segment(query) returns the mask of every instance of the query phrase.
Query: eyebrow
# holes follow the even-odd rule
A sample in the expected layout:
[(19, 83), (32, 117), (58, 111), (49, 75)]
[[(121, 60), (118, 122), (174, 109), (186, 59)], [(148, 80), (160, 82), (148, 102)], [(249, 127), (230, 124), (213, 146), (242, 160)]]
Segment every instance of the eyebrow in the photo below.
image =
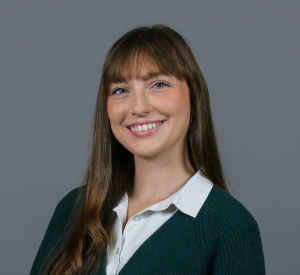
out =
[[(146, 81), (153, 78), (164, 74), (160, 73), (162, 72), (151, 72), (153, 73), (149, 73), (141, 77), (142, 80), (145, 81)], [(125, 77), (120, 77), (122, 78), (119, 78), (115, 81), (112, 83), (122, 83), (120, 82), (128, 83), (128, 79), (124, 78)]]
[(162, 73), (160, 72), (151, 72), (153, 73), (149, 73), (141, 78), (143, 81), (146, 81), (152, 78), (162, 75)]

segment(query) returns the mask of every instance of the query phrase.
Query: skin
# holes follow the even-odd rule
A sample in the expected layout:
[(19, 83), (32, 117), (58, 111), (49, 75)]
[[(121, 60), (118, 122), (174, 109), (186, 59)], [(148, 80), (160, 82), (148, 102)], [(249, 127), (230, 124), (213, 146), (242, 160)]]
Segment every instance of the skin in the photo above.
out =
[[(134, 154), (135, 164), (135, 176), (133, 188), (128, 193), (128, 197), (129, 201), (128, 206), (127, 222), (132, 216), (151, 205), (167, 198), (182, 188), (185, 184), (195, 173), (188, 159), (186, 136), (189, 124), (191, 110), (188, 84), (184, 81), (181, 81), (174, 76), (160, 75), (147, 79), (148, 71), (142, 67), (140, 79), (132, 79), (125, 82), (110, 84), (110, 93), (107, 104), (108, 115), (113, 133), (119, 142), (128, 150)], [(149, 136), (145, 137), (135, 137), (126, 126), (132, 123), (139, 122), (145, 120), (166, 120), (156, 132)]]

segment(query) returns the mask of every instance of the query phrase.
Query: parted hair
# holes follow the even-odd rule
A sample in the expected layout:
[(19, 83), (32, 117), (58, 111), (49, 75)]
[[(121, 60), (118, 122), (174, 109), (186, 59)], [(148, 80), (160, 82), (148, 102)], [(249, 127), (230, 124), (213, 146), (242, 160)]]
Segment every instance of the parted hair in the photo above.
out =
[(83, 182), (73, 214), (65, 239), (56, 249), (55, 255), (46, 268), (43, 274), (60, 275), (64, 274), (83, 275), (90, 274), (98, 268), (100, 263), (99, 259), (105, 256), (105, 265), (107, 261), (105, 250), (110, 239), (113, 221), (113, 209), (133, 183), (135, 171), (134, 158), (133, 154), (123, 147), (113, 135), (107, 110), (107, 102), (110, 84), (126, 79), (139, 78), (141, 66), (146, 66), (149, 72), (154, 70), (166, 75), (171, 75), (185, 81), (189, 87), (191, 108), (191, 118), (186, 137), (189, 161), (195, 171), (199, 171), (215, 185), (228, 192), (223, 173), (212, 119), (209, 96), (206, 82), (191, 50), (185, 39), (173, 29), (164, 25), (154, 25), (150, 27), (139, 27), (129, 31), (113, 44), (107, 55), (103, 66), (94, 117), (90, 156)]

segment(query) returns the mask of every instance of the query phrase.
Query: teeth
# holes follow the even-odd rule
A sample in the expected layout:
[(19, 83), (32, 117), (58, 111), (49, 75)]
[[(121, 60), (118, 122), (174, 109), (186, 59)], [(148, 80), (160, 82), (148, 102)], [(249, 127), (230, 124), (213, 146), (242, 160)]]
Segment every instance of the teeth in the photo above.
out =
[(135, 132), (140, 132), (149, 130), (153, 128), (155, 128), (161, 124), (163, 122), (159, 122), (159, 123), (146, 124), (135, 126), (130, 127), (131, 130)]

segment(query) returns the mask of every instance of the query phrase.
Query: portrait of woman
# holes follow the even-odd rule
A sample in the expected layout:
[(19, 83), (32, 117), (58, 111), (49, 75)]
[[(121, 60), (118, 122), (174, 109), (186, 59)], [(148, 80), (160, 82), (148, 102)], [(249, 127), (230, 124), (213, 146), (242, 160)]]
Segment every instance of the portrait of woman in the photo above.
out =
[(256, 275), (265, 274), (264, 254), (258, 224), (246, 208), (230, 194), (224, 178), (212, 117), (208, 90), (205, 79), (187, 42), (177, 31), (165, 25), (154, 25), (150, 27), (138, 27), (127, 32), (112, 45), (104, 62), (94, 117), (91, 152), (82, 186), (69, 192), (57, 206), (36, 256), (31, 271), (30, 275), (43, 274), (59, 275), (66, 274), (105, 274), (110, 275), (173, 274)]

